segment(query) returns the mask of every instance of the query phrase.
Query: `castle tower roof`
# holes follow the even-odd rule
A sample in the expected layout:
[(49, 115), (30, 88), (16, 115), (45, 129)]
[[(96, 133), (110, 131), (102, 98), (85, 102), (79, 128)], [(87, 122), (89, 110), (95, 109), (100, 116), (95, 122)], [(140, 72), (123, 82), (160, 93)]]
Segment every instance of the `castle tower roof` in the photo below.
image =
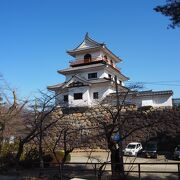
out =
[(74, 57), (78, 54), (85, 52), (100, 50), (104, 51), (105, 52), (111, 56), (116, 62), (118, 62), (122, 61), (121, 59), (114, 54), (106, 47), (105, 43), (100, 43), (94, 40), (89, 37), (88, 33), (87, 32), (82, 43), (80, 43), (77, 47), (72, 50), (68, 50), (67, 53), (72, 56)]

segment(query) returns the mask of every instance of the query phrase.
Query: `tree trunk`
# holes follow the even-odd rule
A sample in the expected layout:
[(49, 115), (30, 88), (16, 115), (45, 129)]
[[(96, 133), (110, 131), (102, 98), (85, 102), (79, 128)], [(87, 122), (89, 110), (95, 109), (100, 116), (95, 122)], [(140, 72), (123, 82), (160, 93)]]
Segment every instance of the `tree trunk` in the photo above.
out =
[(19, 164), (22, 153), (23, 153), (24, 143), (20, 140), (17, 154), (16, 155), (16, 163), (15, 161), (16, 165), (16, 169), (20, 168), (19, 167)]
[(123, 161), (123, 157), (124, 156), (120, 155), (119, 150), (120, 152), (119, 148), (117, 148), (113, 147), (110, 151), (111, 151), (111, 167), (112, 177), (115, 178), (120, 177), (118, 178), (123, 178), (124, 176), (124, 170)]
[(39, 175), (40, 177), (43, 173), (44, 165), (43, 155), (42, 144), (43, 133), (42, 128), (42, 120), (40, 121), (39, 134), (39, 156), (40, 170)]
[(120, 172), (120, 177), (124, 177), (124, 170), (123, 157), (123, 149), (122, 142), (123, 141), (119, 142), (119, 147), (118, 152), (119, 150), (118, 154), (119, 160), (120, 166), (119, 164)]
[(40, 137), (41, 141), (40, 139), (39, 150), (39, 156), (40, 168), (43, 169), (44, 167), (43, 155), (42, 146), (42, 139)]

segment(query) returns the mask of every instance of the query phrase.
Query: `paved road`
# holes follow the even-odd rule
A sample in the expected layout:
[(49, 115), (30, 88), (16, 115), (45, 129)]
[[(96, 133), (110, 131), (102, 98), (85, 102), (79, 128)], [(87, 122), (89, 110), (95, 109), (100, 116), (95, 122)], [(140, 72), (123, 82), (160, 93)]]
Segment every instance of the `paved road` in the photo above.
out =
[[(158, 158), (156, 159), (147, 158), (131, 157), (126, 157), (128, 156), (124, 157), (124, 162), (129, 163), (156, 163), (154, 164), (141, 165), (141, 170), (144, 171), (155, 171), (178, 172), (178, 166), (176, 165), (167, 165), (166, 163), (180, 163), (180, 161), (168, 160), (163, 156), (158, 156)], [(76, 162), (89, 163), (94, 162), (92, 163), (101, 162), (105, 162), (110, 161), (110, 155), (107, 153), (109, 152), (75, 152), (71, 154), (71, 162)], [(171, 173), (163, 173), (155, 174), (157, 173), (152, 174), (148, 173), (141, 175), (144, 177), (151, 175), (150, 176), (155, 178), (153, 179), (165, 179), (170, 180), (170, 179), (174, 180), (178, 179), (178, 178), (177, 174)], [(134, 171), (138, 170), (138, 165), (125, 165), (125, 170), (129, 171), (130, 170), (134, 170)], [(110, 166), (106, 166), (106, 170), (110, 170)], [(163, 164), (161, 165), (157, 163), (165, 163)], [(136, 172), (136, 176), (138, 175)]]
[[(71, 153), (71, 162), (84, 162), (82, 163), (89, 162), (101, 162), (110, 161), (110, 154), (107, 152), (75, 152)], [(148, 158), (132, 157), (124, 156), (124, 162), (130, 163), (128, 162), (145, 163), (157, 163), (180, 162), (180, 161), (177, 161), (165, 159), (165, 157), (163, 156), (158, 156), (158, 158), (156, 159)]]

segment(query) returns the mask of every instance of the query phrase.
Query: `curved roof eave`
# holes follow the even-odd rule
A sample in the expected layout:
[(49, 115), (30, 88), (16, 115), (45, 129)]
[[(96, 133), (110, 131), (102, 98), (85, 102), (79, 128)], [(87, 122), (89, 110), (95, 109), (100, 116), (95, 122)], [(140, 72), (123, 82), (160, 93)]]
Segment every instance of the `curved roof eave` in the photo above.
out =
[(102, 49), (103, 50), (111, 56), (117, 63), (122, 61), (122, 59), (121, 59), (117, 56), (104, 45)]
[(101, 63), (102, 64), (94, 64), (86, 66), (82, 66), (78, 67), (69, 68), (61, 70), (56, 71), (61, 74), (65, 75), (69, 73), (69, 74), (73, 73), (77, 71), (79, 72), (82, 71), (80, 72), (85, 71), (87, 70), (85, 69), (94, 69), (94, 68), (98, 69), (104, 67), (106, 67), (106, 65)]
[(93, 47), (87, 48), (72, 50), (66, 51), (68, 54), (74, 57), (75, 57), (76, 54), (88, 51), (98, 50), (102, 48), (99, 46), (95, 46)]

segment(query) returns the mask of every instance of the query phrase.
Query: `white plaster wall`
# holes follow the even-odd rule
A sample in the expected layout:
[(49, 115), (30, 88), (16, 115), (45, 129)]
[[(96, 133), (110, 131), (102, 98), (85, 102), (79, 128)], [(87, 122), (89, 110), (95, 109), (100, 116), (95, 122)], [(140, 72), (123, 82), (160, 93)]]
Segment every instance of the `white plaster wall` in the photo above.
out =
[[(64, 95), (67, 95), (68, 93), (69, 105), (70, 107), (77, 106), (92, 106), (97, 104), (109, 94), (112, 93), (116, 92), (115, 91), (111, 86), (107, 86), (106, 84), (99, 84), (94, 86), (86, 86), (75, 88), (69, 88), (69, 92), (63, 93), (62, 93), (56, 97), (56, 104), (59, 105), (64, 106), (68, 104), (65, 102), (64, 101)], [(135, 104), (139, 107), (144, 106), (163, 107), (172, 107), (172, 96), (166, 95), (153, 95), (155, 96), (139, 97), (128, 97), (126, 100), (127, 103), (131, 103)], [(81, 100), (74, 100), (74, 93), (83, 93), (83, 99)], [(93, 93), (98, 91), (99, 99), (93, 99)], [(116, 103), (116, 99), (115, 98), (112, 102), (112, 103)]]
[(93, 99), (93, 94), (94, 92), (98, 92), (99, 96), (99, 99), (103, 98), (105, 93), (108, 89), (109, 88), (101, 85), (97, 85), (95, 86), (93, 85), (90, 89), (90, 98)]
[(55, 101), (56, 105), (65, 106), (67, 105), (67, 102), (64, 102), (64, 95), (68, 95), (68, 92), (62, 93), (61, 93), (57, 91), (55, 92), (56, 94)]
[[(142, 101), (143, 100), (132, 97), (126, 97), (125, 102), (127, 104), (134, 104), (138, 106), (139, 107), (143, 106), (142, 105)], [(110, 99), (110, 104), (111, 102), (114, 106), (115, 105), (117, 104), (117, 100), (115, 95), (114, 98)], [(124, 95), (123, 97), (119, 99), (120, 103), (121, 105), (123, 100), (124, 102)], [(114, 91), (112, 88), (112, 93), (115, 93), (116, 92), (114, 88)]]
[(153, 106), (153, 99), (149, 97), (147, 98), (142, 99), (142, 100), (141, 103), (142, 101), (141, 105), (144, 106)]
[[(114, 80), (115, 74), (113, 72), (109, 71), (106, 69), (105, 69), (103, 70), (102, 71), (99, 77), (100, 78), (105, 78), (103, 77), (108, 78), (109, 78), (108, 74), (110, 74)], [(118, 82), (119, 84), (119, 81)]]
[(107, 75), (104, 69), (103, 69), (99, 77), (99, 78), (103, 78), (108, 76)]
[(166, 95), (155, 95), (153, 96), (141, 97), (137, 97), (127, 98), (126, 101), (128, 102), (132, 102), (132, 103), (137, 105), (138, 107), (145, 106), (161, 107), (172, 107), (172, 96)]
[[(90, 103), (89, 88), (88, 86), (81, 86), (83, 87), (73, 88), (69, 88), (67, 92), (61, 93), (57, 96), (56, 97), (55, 102), (56, 100), (56, 105), (65, 106), (69, 105), (67, 106), (71, 107), (78, 106), (89, 106)], [(82, 93), (83, 95), (83, 99), (75, 100), (74, 99), (74, 93)], [(68, 95), (68, 102), (64, 102), (64, 95)], [(56, 94), (58, 93), (57, 91)]]
[[(103, 69), (100, 70), (87, 70), (86, 72), (78, 73), (78, 75), (88, 80), (88, 74), (91, 73), (97, 73), (97, 78), (105, 78), (103, 77), (109, 78), (108, 74), (112, 74), (111, 75), (114, 80), (115, 74), (110, 71)], [(66, 75), (66, 82), (67, 82), (71, 79), (73, 75), (76, 75), (73, 73), (71, 74)], [(120, 82), (118, 79), (118, 84)]]
[(105, 76), (103, 76), (108, 78), (109, 77), (108, 74), (110, 74), (114, 80), (115, 75), (113, 74), (115, 73), (110, 72), (112, 71), (105, 70), (104, 73)]
[[(89, 86), (82, 86), (84, 87), (80, 87), (76, 88), (78, 87), (70, 88), (69, 91), (69, 105), (70, 107), (79, 106), (89, 106), (90, 99), (89, 94)], [(74, 93), (82, 93), (83, 95), (83, 99), (75, 100), (74, 99)]]
[[(168, 95), (154, 95), (154, 96), (138, 97), (130, 97), (130, 96), (126, 98), (125, 102), (127, 103), (134, 104), (138, 107), (146, 106), (159, 107), (172, 107), (172, 96)], [(116, 98), (114, 97), (111, 102), (111, 103), (116, 104)], [(121, 98), (120, 103), (122, 100)]]
[(91, 57), (94, 58), (101, 58), (101, 54), (100, 51), (94, 51), (96, 52), (92, 52), (80, 54), (76, 55), (76, 59), (79, 60), (80, 60), (84, 59), (84, 55), (89, 54), (91, 54)]
[[(81, 72), (83, 73), (78, 73), (77, 75), (82, 77), (88, 80), (88, 74), (91, 73), (97, 73), (97, 78), (101, 78), (106, 77), (104, 70), (90, 70), (92, 71)], [(74, 74), (68, 74), (70, 75), (66, 75), (66, 82), (67, 82), (71, 79), (73, 75), (76, 75)]]
[(81, 73), (77, 74), (84, 78), (88, 80), (88, 74), (91, 73), (97, 73), (97, 78), (101, 78), (104, 72), (104, 70), (90, 70), (92, 71), (88, 71)]
[(172, 96), (162, 95), (164, 96), (154, 97), (153, 99), (153, 103), (155, 107), (162, 106), (168, 106), (172, 107)]
[[(100, 103), (102, 99), (106, 97), (109, 94), (114, 92), (114, 90), (110, 87), (105, 84), (97, 84), (99, 85), (91, 86), (92, 87), (87, 86), (70, 88), (68, 89), (69, 91), (59, 94), (56, 98), (56, 104), (62, 106), (66, 106), (68, 105), (69, 107), (82, 106), (91, 106)], [(78, 100), (74, 100), (74, 93), (82, 93), (83, 95), (83, 99)], [(93, 94), (94, 92), (98, 92), (99, 99), (93, 99)], [(64, 102), (64, 95), (68, 95), (68, 103), (66, 102)], [(56, 93), (58, 93), (57, 91)]]
[[(109, 94), (114, 92), (114, 90), (112, 90), (110, 86), (107, 86), (107, 84), (98, 84), (100, 85), (92, 86), (90, 89), (90, 97), (91, 101), (90, 99), (91, 106), (95, 105), (99, 103)], [(93, 94), (94, 92), (98, 92), (98, 94), (99, 98), (97, 99), (93, 99)]]

